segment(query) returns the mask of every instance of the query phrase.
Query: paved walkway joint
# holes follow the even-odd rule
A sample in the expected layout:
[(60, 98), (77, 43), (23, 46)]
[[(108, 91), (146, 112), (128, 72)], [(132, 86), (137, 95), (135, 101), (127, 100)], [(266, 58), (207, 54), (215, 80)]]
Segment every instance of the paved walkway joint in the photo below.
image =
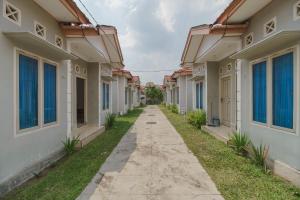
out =
[(91, 182), (78, 198), (78, 200), (177, 200), (224, 200), (220, 194), (215, 185), (194, 155), (188, 149), (181, 137), (167, 119), (157, 106), (148, 106), (140, 116), (130, 130), (122, 139)]

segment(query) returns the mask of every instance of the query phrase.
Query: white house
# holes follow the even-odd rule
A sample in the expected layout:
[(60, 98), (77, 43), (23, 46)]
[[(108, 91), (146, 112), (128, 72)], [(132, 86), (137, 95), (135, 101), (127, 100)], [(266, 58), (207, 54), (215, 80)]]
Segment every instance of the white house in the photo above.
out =
[(175, 101), (174, 102), (178, 107), (179, 113), (184, 114), (192, 110), (192, 79), (191, 81), (192, 75), (192, 68), (190, 67), (182, 67), (182, 68), (176, 71), (172, 74), (172, 78), (174, 79), (176, 83), (173, 88), (172, 94)]
[(128, 110), (132, 108), (132, 92), (130, 82), (132, 79), (132, 75), (129, 71), (125, 70), (122, 68), (118, 68), (113, 70), (112, 95), (112, 111), (113, 113), (122, 115), (127, 113)]
[(138, 76), (132, 76), (131, 83), (132, 87), (131, 85), (132, 91), (132, 101), (133, 107), (137, 107), (140, 106), (141, 98), (141, 86), (140, 77)]
[(175, 104), (174, 98), (173, 89), (175, 85), (176, 81), (177, 80), (173, 79), (171, 75), (165, 75), (164, 78), (163, 84), (165, 92), (165, 100), (164, 100), (167, 105)]
[[(191, 28), (182, 57), (182, 63), (193, 67), (193, 79), (195, 85), (199, 81), (203, 86), (203, 107), (207, 111), (209, 125), (217, 125), (219, 121), (222, 127), (206, 127), (208, 131), (214, 132), (224, 139), (228, 139), (228, 133), (237, 130), (247, 134), (255, 145), (266, 144), (269, 148), (269, 165), (273, 168), (274, 173), (287, 179), (299, 186), (300, 182), (300, 136), (300, 119), (299, 112), (300, 96), (298, 87), (300, 79), (299, 59), (300, 31), (300, 0), (283, 1), (277, 0), (233, 0), (230, 4), (212, 25), (203, 25)], [(201, 98), (198, 91), (193, 88), (194, 100)]]
[[(102, 130), (104, 112), (111, 109), (110, 86), (106, 86), (105, 92), (102, 88), (103, 83), (111, 84), (111, 68), (122, 66), (123, 60), (115, 28), (107, 26), (92, 27), (89, 20), (80, 10), (72, 0), (29, 0), (25, 1), (15, 0), (0, 0), (0, 47), (1, 51), (0, 84), (1, 95), (0, 102), (0, 111), (6, 114), (0, 115), (0, 196), (34, 176), (33, 172), (37, 173), (64, 155), (62, 141), (69, 137), (81, 136), (82, 145), (90, 140)], [(104, 95), (106, 100), (101, 101)]]

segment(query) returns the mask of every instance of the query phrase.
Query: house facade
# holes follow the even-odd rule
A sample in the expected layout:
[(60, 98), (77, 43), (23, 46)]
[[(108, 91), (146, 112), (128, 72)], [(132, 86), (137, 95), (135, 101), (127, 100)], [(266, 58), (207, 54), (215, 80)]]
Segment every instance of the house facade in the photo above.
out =
[(182, 63), (193, 67), (193, 75), (194, 85), (202, 81), (204, 86), (203, 95), (194, 87), (193, 91), (194, 101), (202, 97), (203, 109), (207, 111), (207, 120), (209, 125), (220, 125), (224, 127), (223, 131), (240, 131), (246, 133), (255, 145), (263, 144), (269, 146), (269, 164), (274, 173), (291, 181), (296, 185), (300, 185), (300, 171), (299, 149), (300, 145), (299, 128), (299, 106), (300, 101), (299, 94), (299, 73), (300, 7), (300, 1), (293, 0), (287, 1), (273, 0), (247, 1), (234, 0), (225, 10), (212, 25), (203, 25), (191, 28), (182, 57)]
[(190, 67), (184, 67), (174, 72), (171, 77), (175, 80), (175, 84), (176, 83), (172, 89), (172, 96), (173, 101), (172, 102), (178, 106), (179, 113), (184, 114), (192, 110), (192, 80), (191, 82), (192, 74), (192, 68)]
[(132, 79), (132, 101), (133, 107), (137, 107), (140, 106), (141, 98), (141, 86), (140, 77), (138, 76), (133, 76)]
[(113, 90), (112, 97), (113, 102), (112, 100), (113, 107), (112, 105), (113, 110), (111, 111), (115, 114), (120, 115), (127, 114), (128, 110), (132, 108), (132, 100), (133, 98), (132, 91), (130, 83), (132, 79), (132, 74), (128, 71), (123, 69), (123, 68), (120, 68), (113, 70), (113, 79), (112, 86)]
[[(111, 82), (113, 75), (108, 76), (104, 73), (122, 65), (122, 56), (115, 28), (111, 27), (101, 27), (102, 31), (92, 26), (88, 19), (71, 0), (55, 0), (51, 1), (35, 0), (22, 1), (14, 0), (0, 0), (0, 36), (1, 62), (0, 73), (1, 87), (0, 110), (6, 114), (0, 117), (1, 132), (0, 137), (0, 195), (4, 194), (32, 177), (64, 155), (62, 141), (78, 136), (88, 135), (102, 130), (103, 120), (102, 100), (103, 93), (102, 89), (102, 82)], [(111, 98), (107, 98), (109, 103), (111, 105)], [(116, 42), (110, 42), (114, 38)], [(112, 108), (108, 106), (107, 110)], [(103, 52), (100, 56), (99, 52)]]
[(167, 75), (165, 77), (164, 75), (164, 80), (163, 82), (165, 94), (164, 96), (165, 98), (164, 100), (167, 105), (175, 104), (175, 101), (173, 101), (173, 87), (175, 86), (176, 80), (171, 77), (173, 76)]

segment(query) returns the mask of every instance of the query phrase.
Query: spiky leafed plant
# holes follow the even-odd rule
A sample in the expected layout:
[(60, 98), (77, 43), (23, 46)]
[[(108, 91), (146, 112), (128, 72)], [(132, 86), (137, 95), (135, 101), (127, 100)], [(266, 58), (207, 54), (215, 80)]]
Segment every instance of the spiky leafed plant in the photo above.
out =
[(65, 141), (62, 141), (63, 145), (64, 145), (64, 149), (67, 155), (69, 155), (73, 154), (76, 150), (76, 146), (79, 142), (79, 136), (75, 138), (69, 138), (67, 137)]
[(105, 123), (105, 128), (108, 129), (112, 127), (115, 121), (116, 115), (112, 113), (108, 113), (106, 114)]
[(259, 166), (263, 167), (264, 171), (267, 172), (268, 170), (267, 165), (266, 163), (269, 151), (269, 147), (265, 145), (261, 144), (257, 147), (253, 144), (252, 145), (252, 159), (255, 164)]
[(250, 139), (249, 138), (245, 133), (235, 132), (230, 138), (228, 142), (229, 146), (233, 148), (239, 155), (246, 156), (247, 154), (247, 148), (250, 143)]

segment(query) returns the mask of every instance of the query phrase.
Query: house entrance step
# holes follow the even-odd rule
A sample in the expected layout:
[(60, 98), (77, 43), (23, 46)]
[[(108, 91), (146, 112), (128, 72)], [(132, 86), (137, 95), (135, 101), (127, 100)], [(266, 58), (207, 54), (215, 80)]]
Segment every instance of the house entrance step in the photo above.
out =
[(77, 144), (77, 148), (81, 148), (88, 144), (89, 143), (105, 131), (105, 127), (103, 126), (99, 126), (101, 127), (95, 126), (87, 125), (83, 127), (82, 127), (78, 130), (76, 135), (80, 136), (79, 137), (79, 143)]

